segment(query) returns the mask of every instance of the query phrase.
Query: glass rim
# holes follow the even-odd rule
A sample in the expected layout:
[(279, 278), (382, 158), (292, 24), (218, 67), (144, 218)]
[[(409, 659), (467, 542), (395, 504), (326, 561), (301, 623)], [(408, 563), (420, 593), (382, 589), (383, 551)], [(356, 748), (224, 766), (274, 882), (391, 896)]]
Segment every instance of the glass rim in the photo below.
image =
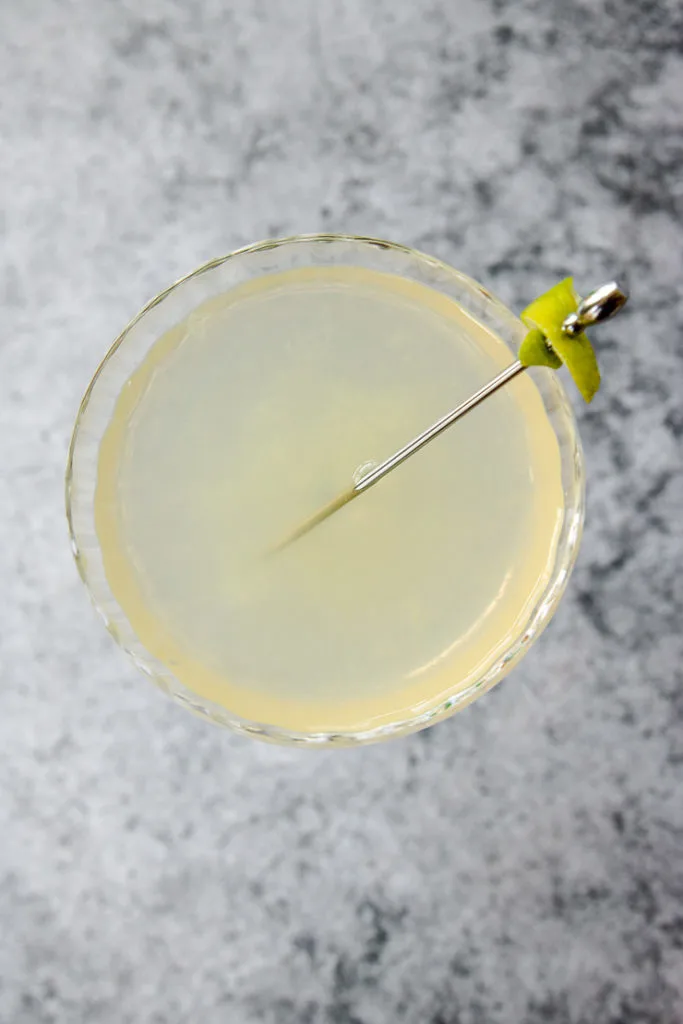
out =
[[(65, 505), (70, 542), (77, 568), (95, 609), (113, 638), (137, 667), (175, 701), (203, 717), (239, 733), (278, 743), (303, 746), (354, 746), (408, 734), (449, 717), (497, 684), (521, 659), (549, 623), (566, 588), (580, 546), (585, 508), (585, 472), (582, 448), (573, 411), (563, 385), (555, 372), (543, 369), (531, 371), (537, 385), (542, 378), (546, 383), (539, 391), (558, 443), (563, 470), (569, 463), (575, 507), (564, 509), (564, 543), (557, 542), (554, 567), (540, 597), (525, 617), (524, 626), (501, 654), (476, 680), (464, 689), (454, 682), (454, 691), (433, 706), (397, 721), (362, 730), (299, 732), (267, 723), (248, 720), (199, 695), (174, 676), (170, 669), (151, 654), (137, 638), (137, 647), (125, 642), (119, 625), (103, 607), (102, 589), (109, 590), (107, 578), (96, 579), (88, 564), (94, 545), (99, 551), (99, 540), (93, 529), (89, 538), (76, 522), (86, 511), (78, 485), (76, 463), (83, 436), (83, 425), (99, 381), (134, 329), (154, 310), (185, 285), (240, 259), (300, 245), (352, 245), (393, 252), (440, 273), (478, 296), (519, 335), (526, 331), (518, 317), (495, 295), (476, 280), (442, 260), (412, 247), (377, 237), (342, 233), (309, 233), (261, 240), (207, 261), (173, 282), (148, 301), (120, 332), (99, 363), (80, 402), (69, 446), (65, 478)], [(568, 431), (569, 455), (564, 456), (556, 425), (549, 415), (544, 390), (552, 392)], [(105, 603), (113, 605), (134, 635), (123, 610), (113, 596)]]

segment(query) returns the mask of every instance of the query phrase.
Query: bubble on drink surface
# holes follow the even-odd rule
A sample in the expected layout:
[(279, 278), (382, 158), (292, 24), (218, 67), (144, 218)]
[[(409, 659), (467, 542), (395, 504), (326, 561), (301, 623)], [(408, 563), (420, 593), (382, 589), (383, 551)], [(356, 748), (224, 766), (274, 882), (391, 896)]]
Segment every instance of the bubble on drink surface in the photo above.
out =
[(354, 485), (358, 485), (361, 480), (372, 472), (380, 464), (376, 461), (370, 460), (360, 464), (354, 472), (352, 477)]

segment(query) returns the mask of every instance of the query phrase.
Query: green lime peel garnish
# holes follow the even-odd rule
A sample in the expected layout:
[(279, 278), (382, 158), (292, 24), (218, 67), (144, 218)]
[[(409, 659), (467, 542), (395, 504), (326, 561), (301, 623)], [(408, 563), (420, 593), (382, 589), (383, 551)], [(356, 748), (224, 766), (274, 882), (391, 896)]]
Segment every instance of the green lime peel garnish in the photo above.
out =
[(600, 375), (593, 346), (583, 331), (571, 335), (566, 328), (566, 321), (579, 310), (580, 301), (573, 287), (573, 279), (569, 277), (558, 283), (528, 305), (521, 315), (521, 319), (530, 329), (519, 350), (519, 360), (526, 366), (540, 365), (556, 369), (565, 364), (583, 398), (589, 403), (600, 387)]

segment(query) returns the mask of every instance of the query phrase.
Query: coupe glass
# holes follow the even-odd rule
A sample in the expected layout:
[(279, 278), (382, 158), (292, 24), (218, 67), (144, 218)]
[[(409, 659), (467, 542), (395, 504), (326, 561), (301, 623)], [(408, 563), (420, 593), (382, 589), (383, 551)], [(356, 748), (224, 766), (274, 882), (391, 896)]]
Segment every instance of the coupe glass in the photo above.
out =
[(504, 652), (494, 651), (478, 677), (466, 685), (454, 678), (452, 692), (433, 706), (400, 721), (359, 732), (296, 733), (261, 722), (248, 721), (192, 692), (143, 647), (108, 585), (94, 519), (94, 505), (99, 447), (122, 388), (158, 339), (203, 302), (262, 275), (311, 266), (351, 266), (398, 275), (427, 286), (451, 298), (516, 352), (527, 330), (516, 315), (480, 284), (442, 262), (405, 246), (373, 238), (338, 235), (311, 235), (261, 242), (206, 263), (158, 295), (127, 326), (114, 343), (97, 370), (81, 402), (70, 446), (66, 476), (66, 505), (71, 542), (78, 570), (108, 631), (136, 665), (165, 692), (186, 707), (216, 723), (259, 738), (290, 744), (321, 745), (353, 745), (405, 734), (442, 720), (497, 684), (523, 656), (549, 622), (565, 588), (578, 551), (584, 516), (584, 469), (582, 451), (570, 403), (556, 373), (543, 369), (531, 370), (559, 445), (564, 503), (564, 511), (552, 572), (543, 592), (522, 623), (516, 636)]

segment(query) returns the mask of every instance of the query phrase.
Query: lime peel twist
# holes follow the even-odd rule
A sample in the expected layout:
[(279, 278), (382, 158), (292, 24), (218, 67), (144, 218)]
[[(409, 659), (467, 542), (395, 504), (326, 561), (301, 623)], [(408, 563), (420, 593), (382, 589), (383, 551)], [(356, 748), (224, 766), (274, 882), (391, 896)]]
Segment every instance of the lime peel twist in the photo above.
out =
[(563, 330), (563, 324), (567, 317), (576, 312), (580, 301), (574, 289), (573, 278), (568, 277), (551, 288), (529, 304), (521, 314), (521, 319), (530, 329), (519, 349), (519, 361), (526, 366), (544, 366), (555, 369), (565, 364), (585, 402), (590, 402), (600, 386), (600, 375), (593, 346), (584, 332), (572, 337)]

